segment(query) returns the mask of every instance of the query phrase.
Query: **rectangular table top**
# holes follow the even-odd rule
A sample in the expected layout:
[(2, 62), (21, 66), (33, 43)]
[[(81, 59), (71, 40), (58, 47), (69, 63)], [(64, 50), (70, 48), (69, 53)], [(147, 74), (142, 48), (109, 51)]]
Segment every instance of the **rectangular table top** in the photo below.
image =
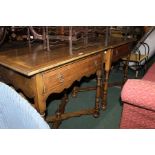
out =
[(4, 66), (18, 72), (27, 76), (31, 76), (38, 73), (48, 70), (76, 60), (104, 51), (108, 49), (117, 47), (130, 42), (133, 42), (133, 39), (124, 40), (122, 39), (111, 39), (111, 40), (107, 46), (104, 45), (104, 42), (97, 42), (97, 44), (93, 44), (93, 46), (89, 46), (86, 48), (82, 48), (78, 50), (73, 50), (72, 54), (69, 53), (69, 48), (68, 46), (55, 48), (48, 51), (43, 49), (43, 45), (42, 44), (33, 46), (30, 48), (28, 46), (23, 48), (10, 49), (5, 51), (0, 52), (0, 65)]

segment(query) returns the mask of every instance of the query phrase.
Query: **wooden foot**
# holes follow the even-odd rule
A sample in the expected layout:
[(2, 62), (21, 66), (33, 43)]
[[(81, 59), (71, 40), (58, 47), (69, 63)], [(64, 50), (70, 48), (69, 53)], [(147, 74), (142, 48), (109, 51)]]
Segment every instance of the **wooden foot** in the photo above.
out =
[(98, 118), (100, 114), (97, 110), (93, 115), (94, 118)]

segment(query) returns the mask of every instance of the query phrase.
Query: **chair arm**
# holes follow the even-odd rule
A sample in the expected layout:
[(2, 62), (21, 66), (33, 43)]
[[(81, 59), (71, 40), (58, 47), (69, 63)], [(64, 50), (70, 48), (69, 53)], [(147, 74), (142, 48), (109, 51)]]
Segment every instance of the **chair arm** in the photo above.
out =
[(122, 101), (127, 103), (142, 107), (147, 109), (154, 110), (155, 110), (155, 82), (145, 80), (131, 79), (127, 81), (123, 87), (121, 94), (121, 97)]

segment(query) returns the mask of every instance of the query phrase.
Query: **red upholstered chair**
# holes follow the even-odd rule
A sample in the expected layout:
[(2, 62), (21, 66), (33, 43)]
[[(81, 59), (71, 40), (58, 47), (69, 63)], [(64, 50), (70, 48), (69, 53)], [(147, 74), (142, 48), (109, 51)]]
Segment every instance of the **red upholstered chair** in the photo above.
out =
[(155, 65), (154, 63), (142, 79), (138, 80), (139, 79), (131, 79), (127, 81), (123, 87), (121, 94), (121, 98), (123, 102), (123, 109), (121, 121), (120, 126), (120, 128), (134, 129), (135, 128), (137, 129), (144, 128), (142, 129), (151, 128), (155, 129)]

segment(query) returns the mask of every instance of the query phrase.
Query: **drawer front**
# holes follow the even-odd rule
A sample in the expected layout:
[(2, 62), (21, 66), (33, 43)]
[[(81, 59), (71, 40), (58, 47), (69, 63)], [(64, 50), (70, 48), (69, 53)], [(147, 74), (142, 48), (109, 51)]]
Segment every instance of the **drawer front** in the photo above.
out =
[(90, 76), (90, 75), (95, 73), (96, 71), (97, 70), (101, 68), (101, 65), (102, 55), (100, 54), (96, 55), (90, 56), (89, 57), (78, 60), (71, 63), (67, 64), (55, 69), (49, 71), (42, 74), (43, 80), (44, 89), (43, 93), (58, 93), (62, 92), (65, 88), (69, 88), (73, 83), (73, 82), (77, 80), (79, 81), (82, 77), (86, 76)]
[(113, 49), (113, 56), (112, 60), (115, 61), (116, 61), (121, 58), (128, 55), (130, 52), (129, 48), (129, 44), (124, 44), (126, 45), (122, 45), (118, 47)]

